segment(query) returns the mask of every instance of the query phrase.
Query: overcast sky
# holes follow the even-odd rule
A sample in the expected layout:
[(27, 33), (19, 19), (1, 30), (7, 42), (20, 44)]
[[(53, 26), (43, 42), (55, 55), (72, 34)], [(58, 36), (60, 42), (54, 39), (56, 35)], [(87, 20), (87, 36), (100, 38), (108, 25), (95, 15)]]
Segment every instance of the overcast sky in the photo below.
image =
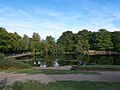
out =
[(91, 31), (97, 31), (102, 28), (106, 29), (109, 31), (119, 31), (120, 29), (120, 0), (0, 0), (0, 27), (2, 27), (6, 28), (8, 32), (16, 32), (20, 35), (26, 34), (31, 37), (33, 33), (33, 32), (37, 32), (42, 38), (46, 38), (44, 37), (51, 35), (55, 38), (58, 39), (62, 32), (69, 30), (74, 31), (72, 32), (76, 33), (80, 30), (85, 29), (87, 29)]

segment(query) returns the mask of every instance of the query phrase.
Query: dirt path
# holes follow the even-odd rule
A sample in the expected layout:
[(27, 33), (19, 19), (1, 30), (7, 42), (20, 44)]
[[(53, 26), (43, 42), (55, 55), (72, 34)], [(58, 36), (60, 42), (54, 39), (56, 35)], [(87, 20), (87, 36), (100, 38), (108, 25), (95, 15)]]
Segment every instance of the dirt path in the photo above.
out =
[(2, 79), (7, 78), (7, 84), (11, 84), (17, 81), (18, 81), (24, 82), (30, 80), (35, 80), (41, 82), (41, 83), (45, 83), (54, 82), (55, 80), (44, 74), (19, 74), (5, 73), (0, 73), (0, 80), (4, 80)]
[(63, 75), (48, 75), (49, 77), (57, 81), (67, 81), (65, 80), (69, 81), (73, 80), (71, 81), (94, 81), (109, 82), (120, 82), (120, 71), (104, 71), (102, 72), (98, 72), (101, 73), (100, 75), (96, 74), (92, 75), (88, 74), (90, 75), (77, 74), (73, 74)]
[(16, 74), (8, 73), (0, 72), (0, 80), (5, 79), (3, 78), (7, 78), (7, 84), (11, 84), (17, 81), (21, 81), (23, 82), (29, 80), (34, 80), (38, 81), (42, 83), (47, 83), (57, 81), (72, 81), (70, 80), (75, 81), (95, 81), (110, 82), (120, 82), (120, 71), (103, 71), (98, 73), (102, 73), (99, 75), (95, 74), (91, 75), (75, 74), (59, 75), (53, 75), (37, 74)]

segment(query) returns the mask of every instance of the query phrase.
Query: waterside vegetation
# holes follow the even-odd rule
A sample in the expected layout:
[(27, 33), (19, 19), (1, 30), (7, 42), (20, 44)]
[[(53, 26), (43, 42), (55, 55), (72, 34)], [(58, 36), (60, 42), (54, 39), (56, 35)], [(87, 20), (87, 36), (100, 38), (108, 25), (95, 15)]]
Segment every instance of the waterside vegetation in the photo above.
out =
[(46, 38), (45, 40), (41, 39), (41, 37), (38, 33), (34, 32), (32, 36), (33, 37), (29, 37), (25, 34), (22, 38), (17, 32), (12, 33), (6, 32), (8, 31), (4, 28), (0, 27), (0, 52), (5, 54), (6, 55), (15, 55), (21, 53), (31, 52), (35, 53), (37, 52), (41, 53), (43, 57), (47, 55), (48, 54), (65, 53), (79, 53), (85, 51), (93, 50), (100, 51), (114, 51), (119, 52), (120, 50), (120, 31), (118, 31), (110, 32), (105, 29), (101, 29), (96, 32), (92, 32), (87, 30), (87, 29), (82, 30), (77, 33), (73, 33), (72, 31), (68, 31), (64, 32), (63, 33), (58, 39), (57, 41), (51, 36), (46, 36)]
[(19, 82), (17, 82), (12, 85), (7, 86), (3, 89), (6, 90), (120, 90), (120, 83), (113, 83), (101, 82), (97, 82), (81, 81), (63, 81), (53, 82), (46, 84), (40, 83), (36, 81), (30, 81), (26, 82), (23, 82), (25, 83)]

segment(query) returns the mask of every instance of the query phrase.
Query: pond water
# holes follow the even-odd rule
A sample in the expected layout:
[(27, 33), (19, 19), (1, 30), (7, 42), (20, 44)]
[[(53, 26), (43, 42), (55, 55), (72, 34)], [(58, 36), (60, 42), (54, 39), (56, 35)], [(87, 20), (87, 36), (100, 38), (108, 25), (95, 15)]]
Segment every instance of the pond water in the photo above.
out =
[(16, 59), (20, 60), (33, 66), (43, 66), (44, 68), (45, 64), (47, 66), (52, 66), (54, 65), (55, 67), (55, 64), (59, 64), (60, 66), (69, 65), (97, 65), (95, 64), (102, 65), (120, 65), (120, 55), (92, 55), (76, 54), (63, 54), (61, 55), (44, 55), (46, 56), (36, 55), (27, 56), (16, 58)]

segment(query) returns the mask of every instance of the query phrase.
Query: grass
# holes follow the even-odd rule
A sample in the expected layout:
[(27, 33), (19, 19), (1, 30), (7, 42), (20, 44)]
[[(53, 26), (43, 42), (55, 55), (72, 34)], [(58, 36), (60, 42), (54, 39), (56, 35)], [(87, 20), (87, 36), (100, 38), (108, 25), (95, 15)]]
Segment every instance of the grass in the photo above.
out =
[(43, 73), (46, 74), (101, 74), (97, 72), (91, 72), (83, 71), (85, 72), (78, 70), (43, 70)]
[[(49, 74), (47, 75), (51, 74), (49, 75), (60, 74), (101, 74), (97, 72), (94, 72), (85, 71), (75, 70), (46, 70), (32, 69), (18, 69), (14, 70), (10, 69), (8, 70), (3, 70), (5, 71), (3, 72), (12, 73), (19, 73), (19, 74), (23, 73), (30, 74)], [(4, 71), (2, 70), (0, 70), (2, 72)]]
[(106, 71), (114, 71), (112, 70), (116, 71), (120, 71), (120, 65), (87, 65), (85, 66), (74, 66), (73, 65), (72, 70), (93, 70), (104, 71), (108, 70)]
[(33, 74), (42, 74), (43, 73), (42, 70), (32, 69), (19, 69), (21, 70), (16, 70), (15, 73), (20, 73)]
[(73, 65), (72, 70), (43, 70), (39, 69), (41, 70), (37, 69), (14, 69), (0, 70), (0, 72), (5, 71), (3, 72), (12, 73), (10, 72), (15, 73), (19, 73), (34, 74), (43, 74), (41, 73), (48, 74), (101, 74), (97, 72), (94, 71), (105, 71), (105, 70), (109, 71), (113, 70), (116, 71), (116, 70), (120, 71), (120, 65), (87, 65), (85, 66), (74, 66)]
[(64, 81), (52, 82), (47, 84), (43, 84), (36, 81), (27, 81), (29, 82), (20, 83), (22, 82), (17, 82), (12, 85), (7, 86), (3, 89), (6, 90), (120, 90), (120, 83), (111, 83), (101, 82), (97, 82), (81, 81)]

